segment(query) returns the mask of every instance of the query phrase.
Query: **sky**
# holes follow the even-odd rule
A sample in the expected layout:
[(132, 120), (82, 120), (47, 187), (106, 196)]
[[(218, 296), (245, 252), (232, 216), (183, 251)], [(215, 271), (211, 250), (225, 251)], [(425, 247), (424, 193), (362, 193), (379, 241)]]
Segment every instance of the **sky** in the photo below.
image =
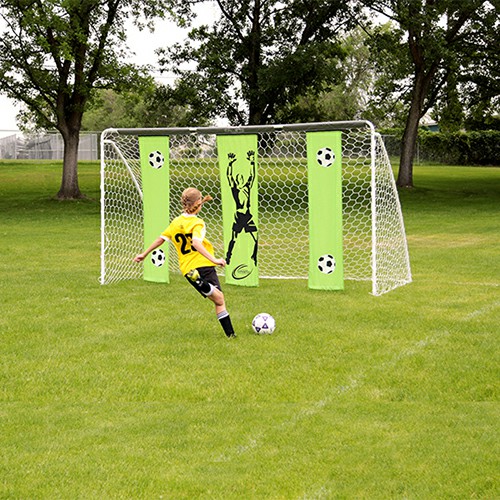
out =
[[(139, 31), (131, 22), (128, 31), (128, 39), (127, 43), (129, 47), (135, 54), (130, 61), (139, 64), (150, 64), (154, 65), (157, 61), (155, 50), (160, 47), (169, 45), (184, 39), (187, 31), (180, 28), (170, 21), (157, 22), (155, 32), (151, 33), (147, 30)], [(15, 102), (0, 94), (0, 133), (7, 131), (13, 131), (18, 129), (15, 118), (19, 110), (19, 105)], [(215, 20), (217, 15), (215, 4), (212, 2), (198, 6), (198, 17), (199, 23), (210, 24), (211, 20)], [(0, 29), (4, 27), (0, 18)], [(161, 79), (160, 81), (168, 80), (168, 76)]]

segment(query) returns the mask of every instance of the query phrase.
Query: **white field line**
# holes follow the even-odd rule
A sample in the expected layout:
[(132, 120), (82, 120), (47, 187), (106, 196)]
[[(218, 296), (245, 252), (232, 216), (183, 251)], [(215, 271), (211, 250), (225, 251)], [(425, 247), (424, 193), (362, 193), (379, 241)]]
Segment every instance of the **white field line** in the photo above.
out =
[(499, 287), (500, 285), (499, 283), (483, 282), (455, 282), (451, 281), (453, 282), (448, 282), (449, 285), (466, 286), (475, 286), (494, 287)]
[[(496, 288), (500, 286), (500, 283), (490, 282), (486, 282), (474, 281), (470, 282), (464, 281), (446, 281), (445, 284), (450, 286), (459, 286), (463, 287), (472, 286), (489, 287)], [(436, 283), (436, 280), (427, 279), (423, 278), (419, 278), (418, 275), (413, 275), (413, 283)]]
[[(318, 401), (313, 402), (308, 406), (281, 423), (274, 426), (274, 429), (279, 430), (292, 427), (299, 422), (317, 414), (322, 411), (325, 407), (336, 399), (350, 393), (362, 387), (367, 376), (367, 372), (362, 372), (350, 377), (346, 383), (332, 387), (326, 397)], [(427, 337), (417, 342), (412, 346), (406, 349), (380, 365), (379, 369), (383, 369), (392, 368), (401, 361), (416, 355), (421, 352), (430, 345), (435, 344), (449, 335), (449, 331), (443, 331)], [(229, 462), (252, 450), (256, 449), (262, 445), (266, 437), (265, 433), (261, 431), (248, 436), (240, 445), (235, 446), (220, 454), (212, 458), (212, 462)], [(322, 487), (319, 492), (325, 491)]]
[(471, 312), (465, 316), (465, 320), (470, 320), (482, 315), (487, 314), (500, 307), (500, 302), (494, 302), (484, 307)]
[(311, 493), (307, 493), (303, 496), (300, 497), (300, 500), (318, 500), (332, 498), (332, 491), (328, 489), (325, 485), (321, 485), (318, 489)]

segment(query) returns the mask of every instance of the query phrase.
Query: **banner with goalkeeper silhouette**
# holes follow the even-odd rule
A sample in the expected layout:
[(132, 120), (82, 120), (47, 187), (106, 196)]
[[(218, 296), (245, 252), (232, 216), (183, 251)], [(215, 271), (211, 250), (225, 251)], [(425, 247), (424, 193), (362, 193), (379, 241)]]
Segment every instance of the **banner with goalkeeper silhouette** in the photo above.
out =
[(258, 199), (257, 176), (257, 148), (258, 142), (257, 135), (223, 135), (217, 136), (217, 141), (221, 187), (225, 257), (227, 264), (225, 271), (225, 283), (247, 286), (258, 286)]
[(343, 251), (342, 213), (342, 163), (341, 132), (335, 131), (307, 132), (308, 193), (309, 197), (309, 273), (308, 283), (310, 289), (339, 290), (344, 290)]
[[(143, 210), (144, 238), (144, 248), (157, 238), (169, 224), (169, 136), (159, 137), (145, 136), (139, 138), (139, 144), (141, 168)], [(168, 244), (164, 244), (152, 252), (144, 262), (144, 280), (163, 283), (169, 283)]]

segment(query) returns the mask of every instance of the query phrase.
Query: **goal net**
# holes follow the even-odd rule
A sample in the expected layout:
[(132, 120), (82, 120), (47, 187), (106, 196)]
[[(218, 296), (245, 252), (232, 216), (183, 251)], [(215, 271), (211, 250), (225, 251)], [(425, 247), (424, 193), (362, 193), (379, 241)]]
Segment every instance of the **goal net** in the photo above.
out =
[[(224, 255), (221, 200), (221, 191), (216, 136), (232, 134), (257, 134), (258, 140), (259, 278), (308, 278), (308, 176), (306, 146), (306, 133), (313, 131), (342, 131), (342, 210), (344, 279), (372, 281), (371, 292), (377, 296), (412, 281), (402, 213), (391, 165), (382, 140), (370, 122), (360, 121), (221, 128), (106, 129), (101, 135), (101, 270), (100, 283), (105, 284), (143, 277), (143, 268), (132, 261), (133, 256), (144, 250), (143, 206), (139, 136), (169, 136), (170, 218), (181, 212), (180, 195), (186, 187), (194, 185), (203, 193), (212, 195), (215, 201), (204, 205), (202, 218), (207, 222), (207, 238), (212, 242), (217, 256)], [(177, 254), (170, 251), (168, 264), (171, 272), (178, 273)], [(329, 228), (325, 220), (325, 232)]]

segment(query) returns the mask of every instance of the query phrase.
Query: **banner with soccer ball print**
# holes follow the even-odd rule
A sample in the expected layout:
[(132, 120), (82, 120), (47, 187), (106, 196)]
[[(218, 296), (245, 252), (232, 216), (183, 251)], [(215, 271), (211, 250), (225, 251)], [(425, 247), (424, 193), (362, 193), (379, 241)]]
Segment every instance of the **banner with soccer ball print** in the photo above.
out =
[(308, 191), (309, 201), (309, 268), (308, 285), (310, 289), (339, 290), (344, 290), (343, 253), (342, 220), (342, 164), (341, 131), (326, 131), (324, 132), (307, 132)]
[(244, 286), (258, 286), (258, 205), (257, 150), (258, 142), (257, 135), (217, 135), (217, 142), (221, 188), (225, 257), (227, 264), (225, 271), (225, 283)]
[[(139, 138), (143, 202), (144, 248), (148, 247), (164, 230), (169, 224), (169, 136), (160, 137), (144, 136)], [(169, 283), (168, 248), (168, 244), (166, 243), (150, 253), (144, 261), (144, 280), (162, 283)]]

